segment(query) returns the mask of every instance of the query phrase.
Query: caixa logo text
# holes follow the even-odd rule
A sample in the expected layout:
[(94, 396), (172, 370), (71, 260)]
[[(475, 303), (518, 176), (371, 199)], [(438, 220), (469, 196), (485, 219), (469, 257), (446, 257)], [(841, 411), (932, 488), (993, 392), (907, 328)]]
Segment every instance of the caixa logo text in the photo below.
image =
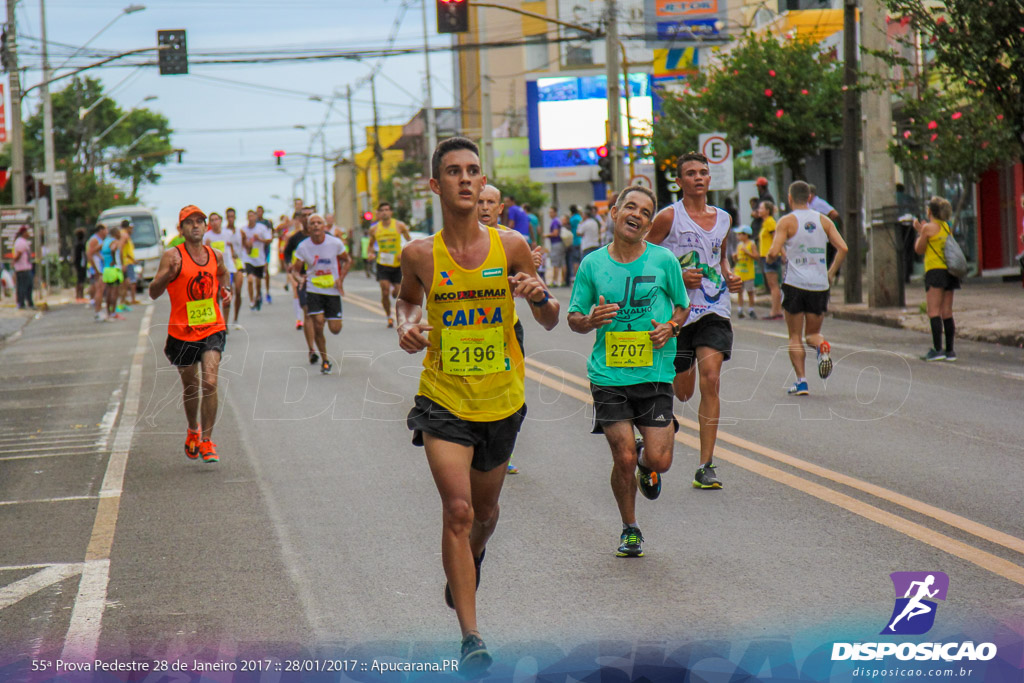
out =
[(852, 660), (857, 661), (880, 660), (891, 655), (902, 661), (916, 660), (921, 661), (989, 661), (997, 655), (997, 647), (992, 643), (981, 643), (976, 645), (971, 641), (960, 643), (834, 643), (831, 657), (832, 661)]

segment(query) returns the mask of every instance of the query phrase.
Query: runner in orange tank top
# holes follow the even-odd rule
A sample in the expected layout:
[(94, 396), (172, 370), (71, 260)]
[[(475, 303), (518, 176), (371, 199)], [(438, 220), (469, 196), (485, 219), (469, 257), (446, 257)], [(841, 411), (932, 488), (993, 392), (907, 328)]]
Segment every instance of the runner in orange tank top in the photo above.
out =
[(211, 438), (218, 407), (217, 381), (220, 358), (225, 345), (225, 323), (220, 304), (221, 299), (230, 301), (231, 291), (228, 285), (228, 271), (219, 252), (202, 243), (206, 228), (206, 215), (196, 206), (188, 205), (179, 212), (179, 231), (185, 242), (164, 252), (157, 272), (149, 288), (150, 298), (157, 299), (167, 290), (172, 303), (165, 352), (166, 357), (178, 369), (183, 385), (183, 399), (188, 428), (184, 451), (191, 460), (201, 456), (205, 462), (218, 462), (216, 447)]

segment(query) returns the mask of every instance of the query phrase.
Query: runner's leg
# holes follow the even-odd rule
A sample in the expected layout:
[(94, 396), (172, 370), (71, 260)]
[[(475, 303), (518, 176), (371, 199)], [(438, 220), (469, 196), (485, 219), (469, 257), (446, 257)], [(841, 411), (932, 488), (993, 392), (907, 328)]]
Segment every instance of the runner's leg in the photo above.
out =
[(463, 636), (477, 629), (475, 594), (475, 581), (476, 573), (470, 541), (470, 535), (474, 525), (474, 515), (470, 475), (473, 448), (442, 440), (424, 432), (423, 438), (426, 455), (442, 504), (442, 562)]
[(316, 346), (320, 353), (322, 359), (327, 360), (326, 347), (326, 341), (324, 333), (324, 326), (325, 322), (323, 313), (308, 316), (311, 321), (314, 334), (314, 338)]
[(328, 320), (327, 325), (332, 335), (336, 335), (340, 333), (342, 329), (343, 325), (343, 321), (335, 319), (333, 320)]
[(672, 464), (674, 451), (674, 438), (675, 430), (673, 426), (660, 427), (646, 426), (637, 426), (643, 439), (643, 453), (642, 460), (645, 467), (660, 474), (669, 470)]
[(611, 449), (613, 464), (611, 476), (611, 486), (623, 524), (636, 526), (635, 507), (637, 488), (635, 477), (637, 458), (632, 421), (622, 421), (601, 426)]
[(381, 302), (387, 317), (391, 318), (391, 307), (390, 294), (391, 284), (387, 278), (379, 281), (381, 292)]
[(821, 333), (824, 317), (824, 315), (817, 315), (810, 313), (805, 313), (805, 332), (804, 339), (807, 345), (817, 350), (821, 344), (825, 339)]
[(218, 375), (221, 356), (220, 351), (205, 351), (201, 356), (202, 374), (202, 393), (201, 412), (202, 440), (210, 440), (216, 419), (218, 408)]
[(804, 333), (805, 313), (793, 314), (786, 311), (784, 314), (787, 325), (789, 340), (788, 350), (791, 363), (798, 381), (805, 376), (805, 352), (802, 338)]
[(682, 402), (686, 402), (693, 396), (696, 386), (696, 364), (685, 371), (675, 375), (673, 382), (673, 388), (675, 396)]
[(696, 351), (701, 398), (698, 410), (698, 417), (701, 449), (700, 458), (700, 465), (705, 465), (711, 462), (716, 442), (720, 413), (720, 372), (724, 358), (722, 352), (705, 346), (697, 346)]
[(183, 404), (189, 430), (197, 430), (199, 426), (198, 418), (200, 399), (199, 363), (185, 367), (178, 367), (179, 374), (183, 387)]

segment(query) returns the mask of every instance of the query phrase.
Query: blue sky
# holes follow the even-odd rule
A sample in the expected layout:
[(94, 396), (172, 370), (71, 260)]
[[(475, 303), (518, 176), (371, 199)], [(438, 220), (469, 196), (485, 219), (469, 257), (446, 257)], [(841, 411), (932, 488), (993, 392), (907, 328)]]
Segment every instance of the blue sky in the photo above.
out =
[[(290, 207), (294, 179), (303, 174), (307, 161), (300, 156), (286, 156), (280, 172), (271, 153), (277, 148), (290, 152), (309, 152), (313, 132), (328, 114), (325, 130), (328, 152), (339, 150), (347, 154), (349, 143), (344, 97), (329, 114), (327, 104), (308, 100), (312, 93), (327, 98), (362, 79), (376, 62), (339, 61), (294, 62), (265, 65), (191, 65), (188, 76), (160, 76), (156, 68), (101, 68), (92, 71), (109, 89), (125, 81), (112, 95), (123, 108), (130, 108), (151, 94), (159, 98), (145, 105), (167, 116), (175, 132), (172, 143), (186, 150), (181, 166), (172, 158), (159, 185), (146, 187), (141, 193), (145, 204), (157, 210), (163, 226), (172, 228), (178, 208), (193, 202), (208, 211), (234, 206), (244, 217), (244, 209), (263, 204), (275, 217)], [(189, 53), (212, 49), (266, 49), (301, 47), (341, 50), (385, 47), (402, 4), (401, 0), (134, 0), (148, 9), (122, 16), (90, 46), (116, 52), (155, 45), (157, 29), (186, 29)], [(381, 123), (405, 123), (422, 104), (425, 90), (423, 53), (384, 59), (377, 95)], [(48, 41), (80, 46), (120, 13), (132, 0), (46, 0)], [(41, 33), (40, 0), (18, 0), (19, 31), (22, 67), (30, 67), (25, 87), (40, 82), (39, 58), (24, 53), (36, 50)], [(446, 52), (430, 54), (435, 106), (452, 106), (452, 55)], [(397, 33), (396, 46), (422, 47), (422, 13), (420, 0), (412, 0)], [(352, 94), (357, 148), (365, 143), (364, 127), (373, 123), (368, 84)], [(432, 47), (449, 45), (448, 37), (435, 35), (434, 3), (428, 0), (428, 31)], [(307, 176), (323, 191), (322, 163), (311, 159)], [(34, 97), (24, 104), (24, 117), (29, 117), (40, 103)], [(64, 60), (58, 55), (50, 58), (53, 67)], [(317, 137), (312, 150), (319, 155), (321, 143)], [(312, 202), (312, 189), (305, 196)]]

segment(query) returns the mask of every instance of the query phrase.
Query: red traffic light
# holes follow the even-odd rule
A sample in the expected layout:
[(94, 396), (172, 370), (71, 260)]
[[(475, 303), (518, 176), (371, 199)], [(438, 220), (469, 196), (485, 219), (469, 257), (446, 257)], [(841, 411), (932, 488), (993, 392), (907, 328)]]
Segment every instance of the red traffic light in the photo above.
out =
[(370, 211), (366, 211), (363, 215), (363, 220), (367, 221), (368, 222), (373, 220), (373, 213)]
[(283, 150), (276, 150), (273, 152), (273, 156), (280, 158), (286, 155), (286, 152)]
[(608, 155), (608, 148), (605, 144), (596, 148), (596, 153), (599, 158), (606, 158)]

